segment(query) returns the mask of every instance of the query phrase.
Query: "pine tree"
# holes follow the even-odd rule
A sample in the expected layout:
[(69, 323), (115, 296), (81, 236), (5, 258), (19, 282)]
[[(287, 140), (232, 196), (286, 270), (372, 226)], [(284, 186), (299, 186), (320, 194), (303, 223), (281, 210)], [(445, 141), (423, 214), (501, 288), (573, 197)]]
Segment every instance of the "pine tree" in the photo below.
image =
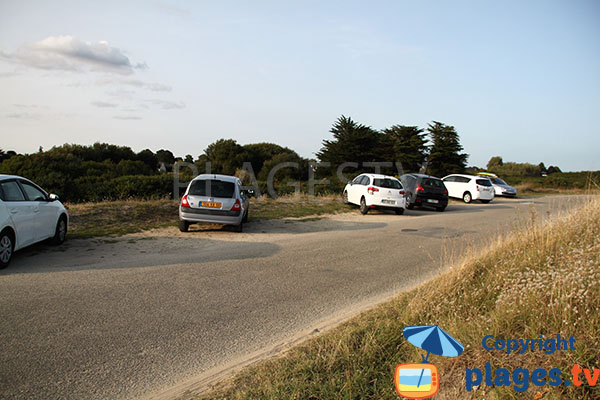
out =
[[(329, 171), (331, 175), (334, 175), (338, 166), (346, 162), (353, 162), (359, 164), (358, 169), (372, 172), (371, 168), (362, 166), (366, 162), (392, 162), (396, 161), (394, 155), (393, 148), (393, 144), (389, 137), (367, 126), (357, 123), (350, 118), (342, 115), (334, 124), (330, 131), (333, 135), (333, 140), (324, 140), (321, 150), (316, 154), (321, 162), (327, 162), (331, 163), (331, 167), (322, 169)], [(388, 171), (384, 169), (382, 172), (392, 172), (391, 166)]]
[(404, 172), (418, 172), (427, 159), (427, 139), (423, 129), (413, 126), (394, 125), (391, 127), (383, 130), (384, 134), (390, 137), (393, 143), (396, 161), (401, 162)]
[(427, 170), (430, 175), (441, 177), (453, 173), (460, 173), (465, 170), (468, 154), (462, 153), (463, 147), (460, 143), (459, 136), (453, 126), (446, 125), (440, 122), (434, 121), (427, 128), (432, 144), (428, 161)]

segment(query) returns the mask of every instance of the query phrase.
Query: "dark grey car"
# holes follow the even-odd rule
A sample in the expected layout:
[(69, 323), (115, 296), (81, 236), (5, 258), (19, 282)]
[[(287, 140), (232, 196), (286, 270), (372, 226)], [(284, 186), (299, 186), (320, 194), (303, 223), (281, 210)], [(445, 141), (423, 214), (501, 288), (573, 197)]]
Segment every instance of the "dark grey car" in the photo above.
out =
[(422, 174), (412, 173), (403, 175), (399, 177), (405, 189), (406, 195), (406, 208), (412, 209), (416, 206), (421, 207), (428, 207), (436, 209), (438, 211), (444, 211), (448, 204), (448, 191), (442, 180), (436, 177)]

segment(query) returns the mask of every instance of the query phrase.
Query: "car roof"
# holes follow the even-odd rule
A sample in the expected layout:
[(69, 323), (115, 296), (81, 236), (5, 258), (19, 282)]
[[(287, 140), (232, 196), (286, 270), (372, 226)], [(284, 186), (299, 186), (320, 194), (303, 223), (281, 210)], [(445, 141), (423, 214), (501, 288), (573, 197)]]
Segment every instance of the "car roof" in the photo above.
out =
[(397, 179), (396, 177), (387, 175), (370, 173), (363, 173), (358, 176), (365, 175), (375, 179)]
[(217, 174), (202, 174), (197, 176), (192, 180), (208, 179), (219, 180), (224, 181), (235, 182), (239, 180), (239, 178), (234, 176), (225, 175)]
[(482, 175), (478, 175), (460, 174), (451, 174), (444, 177), (444, 179), (450, 176), (457, 176), (469, 178), (488, 178), (488, 177)]
[(29, 180), (26, 178), (24, 178), (20, 176), (12, 175), (0, 174), (0, 179), (22, 179)]
[(499, 177), (495, 174), (486, 172), (478, 172), (477, 175), (491, 177), (497, 177), (495, 178)]
[(424, 178), (437, 179), (439, 180), (440, 178), (433, 176), (425, 174), (415, 173), (407, 173), (402, 176), (407, 175), (413, 176), (419, 178)]

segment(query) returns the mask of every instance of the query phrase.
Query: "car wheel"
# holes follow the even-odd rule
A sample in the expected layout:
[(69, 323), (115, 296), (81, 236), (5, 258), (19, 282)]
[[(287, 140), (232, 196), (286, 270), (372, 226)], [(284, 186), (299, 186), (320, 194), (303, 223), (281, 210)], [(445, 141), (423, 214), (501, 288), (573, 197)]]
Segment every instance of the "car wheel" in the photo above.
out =
[(408, 194), (406, 196), (406, 208), (409, 209), (413, 209), (414, 207), (411, 200), (411, 196), (412, 195)]
[(235, 225), (234, 227), (236, 232), (240, 232), (240, 234), (243, 230), (243, 223), (242, 221), (239, 225)]
[(435, 209), (437, 210), (435, 211), (442, 212), (447, 208), (445, 207), (439, 207)]
[(491, 200), (481, 200), (482, 203), (486, 204), (490, 203)]
[(66, 217), (62, 216), (58, 220), (57, 224), (54, 237), (52, 239), (52, 243), (56, 245), (59, 245), (63, 243), (66, 239), (67, 230), (67, 226)]
[(463, 201), (466, 203), (470, 203), (472, 201), (472, 197), (470, 193), (469, 192), (465, 192), (463, 196)]
[(182, 232), (188, 232), (189, 226), (189, 222), (184, 220), (179, 220), (179, 230)]
[(6, 268), (9, 264), (12, 258), (13, 253), (14, 249), (14, 240), (12, 235), (8, 231), (4, 231), (0, 236), (0, 269)]
[(395, 212), (397, 215), (402, 215), (404, 212), (404, 208), (397, 208), (396, 207)]
[(348, 198), (348, 194), (347, 191), (344, 191), (343, 194), (343, 203), (345, 204), (349, 204)]
[(247, 209), (242, 220), (242, 222), (247, 222), (248, 220), (248, 215), (249, 211)]
[(362, 197), (360, 201), (360, 212), (364, 215), (366, 215), (368, 213), (369, 209), (367, 205), (364, 197)]

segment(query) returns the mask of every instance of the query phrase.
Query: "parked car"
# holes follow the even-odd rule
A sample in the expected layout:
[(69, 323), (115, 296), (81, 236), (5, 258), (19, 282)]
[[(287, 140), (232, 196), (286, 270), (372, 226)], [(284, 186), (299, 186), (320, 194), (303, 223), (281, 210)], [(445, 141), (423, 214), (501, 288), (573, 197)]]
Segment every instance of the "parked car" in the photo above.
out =
[(233, 176), (209, 174), (204, 174), (196, 177), (189, 184), (181, 201), (179, 209), (179, 230), (187, 233), (189, 225), (199, 222), (232, 225), (236, 227), (238, 232), (242, 231), (244, 222), (248, 220), (250, 191), (243, 190), (240, 179)]
[(454, 174), (446, 176), (442, 179), (449, 193), (450, 197), (461, 199), (466, 203), (469, 203), (473, 200), (479, 200), (483, 203), (488, 203), (494, 199), (494, 190), (491, 182), (487, 177), (461, 174)]
[(358, 205), (362, 214), (367, 214), (370, 208), (374, 208), (386, 210), (393, 210), (399, 215), (403, 214), (406, 205), (405, 200), (405, 191), (400, 181), (394, 177), (377, 174), (360, 174), (345, 186), (343, 194), (344, 203)]
[(491, 173), (485, 173), (481, 172), (477, 175), (485, 176), (489, 178), (492, 183), (495, 192), (495, 196), (513, 197), (517, 197), (517, 189), (509, 185), (503, 180), (496, 175)]
[(69, 216), (65, 208), (58, 199), (57, 195), (47, 193), (37, 185), (28, 179), (19, 176), (5, 175), (0, 175), (0, 268), (8, 267), (14, 252), (32, 244), (51, 238), (55, 244), (61, 244), (65, 241), (68, 228)]
[(423, 207), (430, 207), (435, 209), (440, 212), (444, 211), (448, 203), (448, 191), (443, 182), (440, 178), (422, 174), (404, 174), (399, 178), (404, 187), (406, 200), (406, 208), (411, 209), (416, 206)]

